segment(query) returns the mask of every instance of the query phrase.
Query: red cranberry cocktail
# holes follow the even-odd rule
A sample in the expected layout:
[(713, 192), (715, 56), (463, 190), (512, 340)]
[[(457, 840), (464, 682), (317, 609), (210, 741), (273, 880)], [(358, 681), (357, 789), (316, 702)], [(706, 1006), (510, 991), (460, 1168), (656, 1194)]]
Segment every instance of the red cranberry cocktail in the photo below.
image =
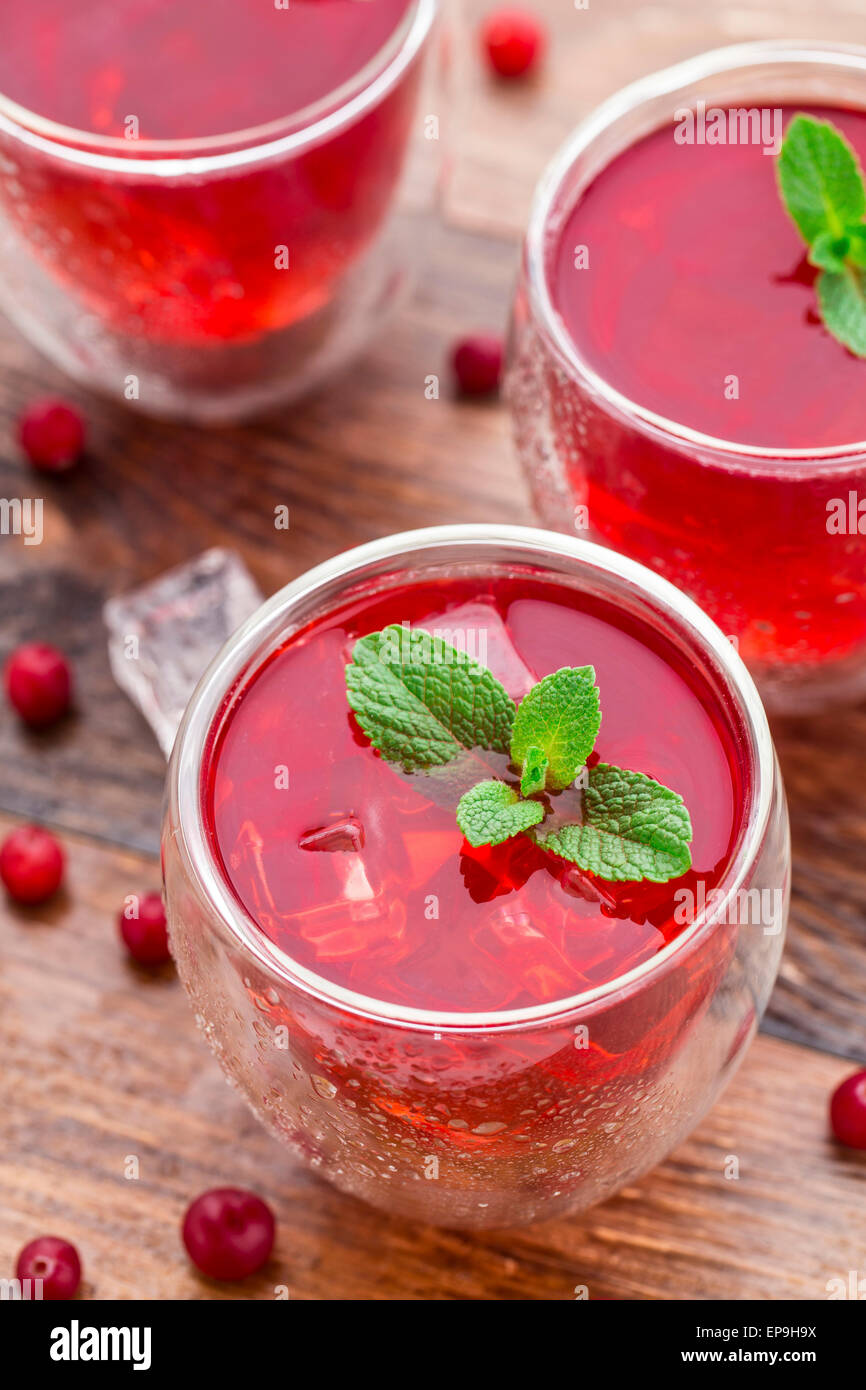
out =
[(255, 614), (213, 663), (189, 705), (173, 754), (164, 847), (168, 917), (177, 965), (216, 1055), (261, 1119), (298, 1154), (343, 1189), (403, 1215), (468, 1226), (524, 1221), (593, 1203), (657, 1161), (705, 1110), (745, 1049), (776, 973), (787, 905), (788, 847), (784, 797), (761, 704), (735, 651), (693, 603), (641, 567), (588, 543), (521, 528), (452, 527), (396, 536), (338, 557), (290, 585)]
[(769, 701), (781, 709), (806, 710), (866, 692), (866, 362), (830, 332), (819, 311), (820, 271), (780, 195), (777, 175), (781, 142), (798, 112), (833, 125), (866, 164), (866, 51), (760, 42), (711, 53), (636, 83), (590, 115), (557, 157), (537, 191), (514, 314), (509, 390), (518, 444), (542, 519), (559, 530), (579, 530), (643, 562), (688, 591), (738, 645)]
[(213, 421), (296, 394), (358, 346), (404, 278), (406, 233), (394, 208), (404, 172), (436, 0), (294, 0), (288, 5), (189, 0), (32, 0), (26, 5), (0, 0), (0, 213), (8, 239), (3, 305), (39, 345), (75, 375), (148, 409)]

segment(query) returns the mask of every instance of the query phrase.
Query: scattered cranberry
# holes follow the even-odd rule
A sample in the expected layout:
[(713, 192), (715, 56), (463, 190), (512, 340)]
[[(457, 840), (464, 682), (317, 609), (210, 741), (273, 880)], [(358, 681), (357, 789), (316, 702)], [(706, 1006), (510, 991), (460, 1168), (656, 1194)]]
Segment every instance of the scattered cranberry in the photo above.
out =
[(835, 1091), (832, 1097), (830, 1111), (831, 1126), (836, 1139), (842, 1144), (851, 1148), (866, 1149), (866, 1070), (862, 1070), (846, 1078)]
[(20, 827), (9, 834), (0, 847), (0, 879), (11, 897), (17, 902), (31, 905), (43, 902), (56, 892), (62, 880), (64, 867), (64, 857), (62, 849), (56, 838), (43, 828), (33, 825)]
[(490, 394), (498, 389), (503, 366), (503, 349), (501, 340), (497, 337), (477, 335), (463, 339), (455, 347), (452, 359), (453, 369), (458, 389), (462, 394), (474, 396)]
[(546, 32), (540, 20), (532, 14), (519, 9), (500, 9), (489, 15), (483, 23), (481, 31), (481, 42), (490, 64), (497, 75), (508, 79), (522, 77), (534, 67), (540, 58), (546, 45)]
[(85, 425), (80, 413), (72, 406), (60, 400), (50, 399), (37, 402), (30, 406), (19, 420), (19, 440), (31, 464), (40, 471), (61, 472), (71, 468), (83, 452), (85, 441)]
[(161, 897), (158, 893), (151, 893), (142, 897), (137, 903), (137, 915), (132, 915), (132, 908), (124, 909), (118, 920), (120, 934), (131, 956), (139, 963), (151, 966), (163, 964), (171, 958), (169, 947), (165, 913)]
[(271, 1210), (258, 1196), (246, 1190), (235, 1188), (217, 1188), (201, 1194), (188, 1208), (183, 1221), (182, 1232), (184, 1244), (191, 1259), (201, 1272), (215, 1280), (240, 1280), (257, 1271), (269, 1259), (275, 1238), (275, 1221)]
[(81, 1280), (81, 1264), (77, 1249), (70, 1243), (55, 1236), (43, 1236), (33, 1240), (22, 1249), (17, 1259), (16, 1274), (20, 1281), (42, 1279), (42, 1297), (46, 1300), (60, 1300), (71, 1299), (77, 1291)]
[(68, 711), (71, 695), (71, 675), (69, 666), (63, 654), (52, 646), (42, 643), (33, 643), (20, 646), (12, 653), (5, 667), (5, 685), (10, 702), (23, 720), (32, 727), (42, 727), (55, 721)]

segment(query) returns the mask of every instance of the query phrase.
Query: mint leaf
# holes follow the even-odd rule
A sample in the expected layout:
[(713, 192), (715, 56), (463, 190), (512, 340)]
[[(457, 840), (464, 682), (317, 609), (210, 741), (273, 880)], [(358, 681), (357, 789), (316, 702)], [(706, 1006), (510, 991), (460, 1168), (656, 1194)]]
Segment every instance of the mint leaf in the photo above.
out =
[(786, 209), (809, 246), (809, 262), (821, 270), (816, 287), (821, 316), (828, 331), (857, 356), (866, 357), (866, 287), (863, 273), (866, 269), (866, 189), (857, 156), (842, 134), (830, 122), (821, 122), (799, 113), (788, 126), (777, 163), (778, 184)]
[(829, 233), (832, 238), (841, 238), (849, 227), (862, 222), (866, 211), (866, 193), (857, 156), (843, 135), (830, 122), (821, 122), (803, 114), (797, 114), (789, 124), (777, 162), (777, 174), (781, 194), (787, 210), (807, 243), (812, 246), (822, 234)]
[(455, 648), (426, 633), (393, 626), (358, 640), (345, 674), (348, 702), (366, 736), (388, 761), (397, 763), (408, 773), (450, 763), (463, 749), (480, 748), (508, 753), (515, 711), (514, 702), (492, 673)]
[(462, 797), (457, 808), (457, 823), (471, 846), (498, 845), (542, 820), (545, 813), (543, 805), (536, 801), (522, 801), (515, 790), (503, 782), (492, 780), (479, 783)]
[(808, 260), (812, 266), (834, 272), (842, 272), (845, 268), (845, 262), (851, 251), (851, 239), (847, 235), (839, 238), (835, 237), (828, 231), (820, 234), (810, 249)]
[(849, 243), (848, 260), (854, 265), (862, 269), (866, 268), (866, 225), (848, 228), (847, 239)]
[(511, 740), (511, 758), (516, 767), (523, 767), (531, 749), (537, 750), (547, 757), (546, 787), (560, 791), (572, 782), (592, 751), (600, 728), (601, 714), (594, 668), (587, 666), (579, 668), (564, 668), (544, 678), (525, 695), (517, 709)]
[(546, 774), (548, 767), (548, 758), (540, 748), (533, 746), (527, 750), (523, 763), (521, 774), (521, 794), (526, 797), (541, 792), (545, 789)]
[(688, 846), (693, 835), (690, 819), (681, 796), (642, 774), (600, 763), (589, 771), (587, 788), (584, 793), (584, 822), (564, 825), (539, 841), (543, 848), (559, 855), (598, 877), (612, 882), (643, 880), (665, 882), (686, 872), (692, 864)]
[(855, 266), (846, 266), (841, 273), (822, 272), (818, 279), (817, 290), (821, 314), (825, 324), (831, 333), (852, 352), (859, 357), (866, 357), (866, 281), (863, 270)]

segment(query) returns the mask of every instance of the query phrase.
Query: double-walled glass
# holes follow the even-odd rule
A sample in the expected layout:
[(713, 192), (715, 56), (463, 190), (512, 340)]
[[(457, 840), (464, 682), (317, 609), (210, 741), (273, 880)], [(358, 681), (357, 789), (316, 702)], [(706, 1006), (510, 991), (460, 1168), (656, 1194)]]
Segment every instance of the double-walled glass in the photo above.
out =
[(703, 101), (707, 108), (774, 108), (800, 104), (866, 108), (866, 50), (772, 41), (737, 46), (708, 53), (634, 83), (603, 104), (577, 128), (543, 176), (534, 199), (513, 316), (508, 390), (518, 448), (542, 522), (561, 531), (585, 530), (589, 537), (631, 555), (689, 592), (739, 646), (770, 707), (802, 713), (866, 694), (866, 516), (840, 531), (829, 519), (866, 501), (866, 441), (835, 448), (782, 450), (742, 445), (704, 435), (629, 400), (585, 360), (566, 329), (551, 292), (551, 271), (560, 229), (595, 176), (629, 146)]
[(420, 101), (438, 0), (416, 0), (381, 51), (354, 79), (313, 106), (262, 128), (188, 141), (95, 136), (58, 125), (0, 96), (0, 304), (39, 348), (77, 379), (145, 410), (209, 423), (232, 419), (305, 392), (362, 346), (400, 292), (414, 264), (435, 181), (435, 140), (425, 139)]
[[(337, 1186), (391, 1212), (448, 1225), (487, 1226), (529, 1221), (591, 1205), (650, 1168), (696, 1124), (741, 1059), (770, 993), (781, 952), (788, 900), (790, 852), (784, 793), (765, 716), (751, 679), (731, 645), (693, 603), (647, 570), (600, 547), (542, 531), (513, 527), (457, 526), (397, 535), (339, 556), (285, 587), (247, 622), (213, 662), (190, 701), (172, 756), (163, 846), (168, 917), (176, 962), (201, 1027), (221, 1064), (260, 1119), (299, 1156)], [(486, 577), (523, 572), (603, 598), (664, 634), (690, 664), (712, 704), (737, 731), (743, 794), (740, 834), (722, 881), (671, 946), (608, 985), (551, 1004), (483, 1015), (405, 1008), (353, 993), (299, 965), (265, 937), (241, 906), (215, 859), (204, 808), (203, 775), (215, 721), (226, 699), (288, 635), (329, 612), (345, 598), (451, 575)]]

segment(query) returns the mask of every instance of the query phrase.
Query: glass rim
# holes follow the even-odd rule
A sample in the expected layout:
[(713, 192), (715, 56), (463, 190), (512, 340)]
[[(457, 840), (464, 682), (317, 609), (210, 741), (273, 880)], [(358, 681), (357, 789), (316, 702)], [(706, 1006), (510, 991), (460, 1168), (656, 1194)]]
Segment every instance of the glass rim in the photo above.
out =
[(864, 106), (866, 110), (866, 46), (819, 40), (767, 39), (716, 47), (632, 81), (597, 106), (578, 124), (547, 165), (534, 191), (524, 246), (528, 297), (534, 324), (570, 376), (581, 378), (610, 411), (658, 440), (696, 448), (748, 464), (810, 463), (817, 466), (861, 463), (866, 455), (866, 440), (815, 448), (779, 448), (745, 444), (704, 433), (649, 409), (617, 389), (585, 360), (553, 304), (546, 266), (547, 228), (556, 197), (576, 160), (615, 123), (637, 112), (641, 107), (695, 83), (741, 69), (773, 63), (790, 64), (793, 69), (821, 64), (861, 74), (864, 79)]
[[(667, 969), (673, 969), (685, 945), (722, 924), (759, 851), (768, 827), (775, 786), (775, 755), (766, 716), (754, 683), (737, 652), (711, 619), (685, 594), (638, 563), (594, 543), (534, 528), (491, 524), (468, 524), (426, 528), (392, 535), (346, 551), (304, 573), (276, 593), (243, 624), (212, 661), (190, 699), (175, 742), (169, 774), (169, 805), (176, 818), (175, 835), (185, 872), (207, 912), (269, 976), (324, 1003), (378, 1024), (446, 1034), (508, 1031), (553, 1022), (626, 993)], [(398, 1005), (347, 989), (306, 968), (266, 937), (236, 896), (214, 852), (204, 820), (201, 771), (209, 736), (227, 695), (247, 667), (273, 640), (275, 623), (341, 580), (348, 584), (360, 568), (392, 561), (423, 563), (425, 556), (444, 549), (463, 551), (462, 560), (480, 559), (497, 547), (506, 549), (512, 563), (517, 555), (529, 562), (557, 557), (600, 578), (620, 581), (637, 595), (651, 600), (688, 648), (710, 657), (722, 676), (742, 722), (748, 747), (752, 794), (738, 847), (708, 902), (678, 937), (643, 963), (608, 982), (565, 998), (514, 1010), (466, 1012), (430, 1010)]]
[[(46, 156), (91, 170), (137, 177), (163, 178), (197, 176), (230, 171), (295, 154), (329, 137), (358, 118), (388, 94), (419, 53), (431, 29), (440, 0), (412, 0), (401, 21), (369, 63), (345, 83), (308, 106), (269, 123), (219, 135), (190, 138), (130, 141), (121, 136), (103, 136), (54, 122), (0, 94), (0, 131)], [(113, 151), (126, 150), (125, 156)]]

